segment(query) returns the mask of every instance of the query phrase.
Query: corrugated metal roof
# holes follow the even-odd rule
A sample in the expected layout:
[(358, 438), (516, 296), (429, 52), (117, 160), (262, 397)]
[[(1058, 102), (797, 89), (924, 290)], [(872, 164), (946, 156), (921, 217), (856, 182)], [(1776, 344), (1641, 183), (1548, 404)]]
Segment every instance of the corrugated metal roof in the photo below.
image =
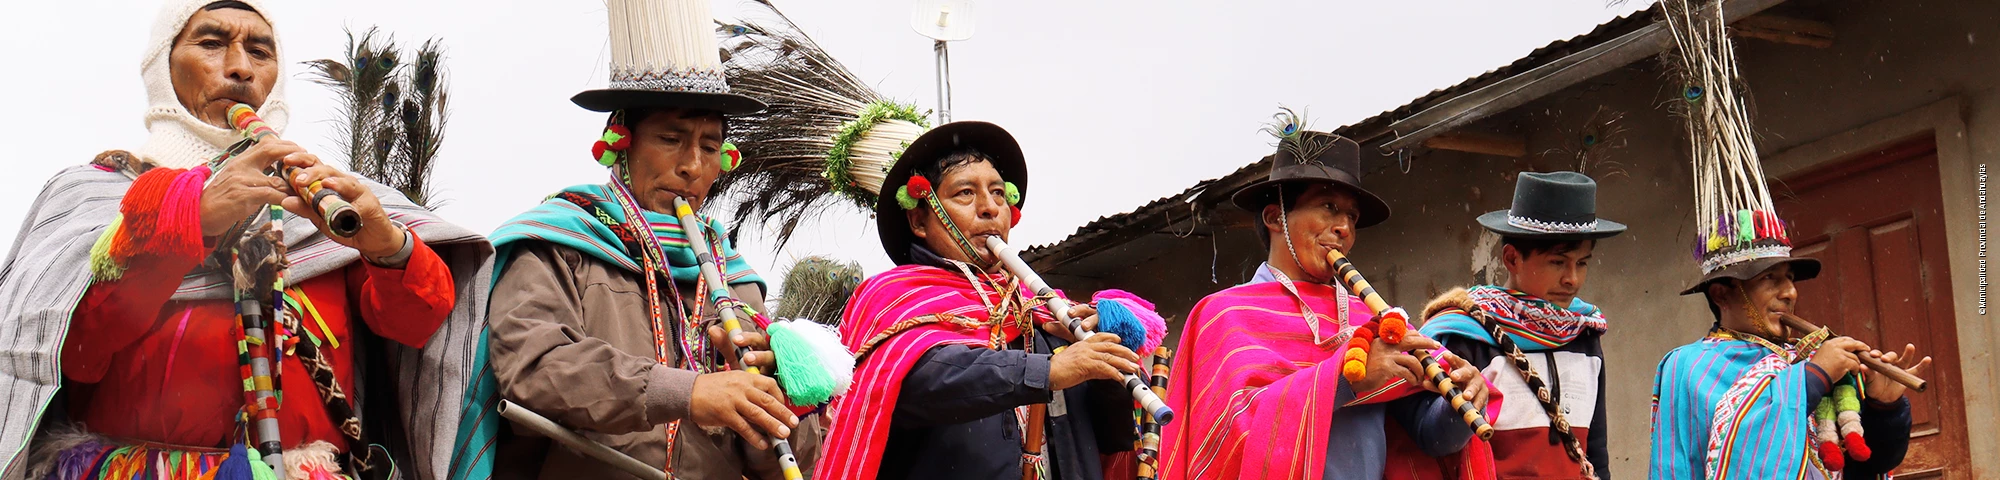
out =
[[(1439, 103), (1631, 32), (1652, 23), (1660, 6), (1656, 4), (1645, 10), (1621, 16), (1598, 26), (1590, 32), (1567, 39), (1554, 41), (1505, 66), (1487, 72), (1446, 88), (1435, 90), (1406, 104), (1355, 123), (1336, 128), (1334, 132), (1366, 144), (1395, 135), (1386, 128), (1397, 119), (1407, 117)], [(1202, 181), (1178, 194), (1157, 199), (1128, 212), (1099, 218), (1080, 227), (1072, 235), (1055, 243), (1031, 247), (1022, 254), (1027, 262), (1039, 264), (1046, 260), (1077, 255), (1085, 245), (1092, 245), (1123, 229), (1158, 222), (1160, 217), (1184, 208), (1185, 202), (1196, 201), (1202, 206), (1213, 204), (1236, 189), (1267, 174), (1269, 166), (1265, 158), (1222, 177)]]

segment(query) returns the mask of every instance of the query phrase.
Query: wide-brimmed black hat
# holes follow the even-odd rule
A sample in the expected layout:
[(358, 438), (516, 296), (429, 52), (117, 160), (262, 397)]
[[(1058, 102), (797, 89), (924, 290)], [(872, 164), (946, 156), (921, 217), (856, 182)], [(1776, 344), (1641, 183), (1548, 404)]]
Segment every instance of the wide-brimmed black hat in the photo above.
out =
[(943, 125), (926, 132), (910, 143), (887, 173), (874, 205), (879, 237), (885, 252), (897, 265), (913, 263), (910, 247), (920, 241), (911, 230), (908, 218), (896, 199), (896, 192), (908, 183), (911, 177), (919, 167), (927, 166), (954, 152), (965, 149), (975, 150), (989, 158), (1004, 180), (1015, 185), (1021, 197), (1016, 207), (1025, 207), (1028, 191), (1028, 176), (1023, 153), (1014, 137), (1002, 128), (991, 123), (975, 121), (961, 121)]
[(1278, 152), (1266, 158), (1271, 162), (1271, 170), (1267, 178), (1247, 186), (1233, 194), (1231, 201), (1240, 208), (1255, 214), (1261, 212), (1264, 206), (1278, 202), (1279, 190), (1285, 186), (1302, 189), (1316, 183), (1326, 183), (1346, 187), (1354, 196), (1360, 213), (1355, 228), (1363, 228), (1375, 225), (1387, 220), (1390, 214), (1390, 208), (1380, 197), (1360, 186), (1360, 145), (1355, 141), (1332, 133), (1305, 131), (1296, 136), (1281, 139)]
[(611, 59), (609, 85), (605, 88), (586, 91), (571, 97), (574, 103), (588, 110), (606, 112), (636, 108), (682, 108), (717, 111), (725, 115), (744, 115), (756, 113), (766, 108), (764, 103), (746, 96), (731, 93), (721, 63), (709, 0), (607, 0), (606, 7), (609, 18)]
[(1626, 226), (1617, 222), (1599, 218), (1595, 215), (1596, 183), (1587, 176), (1577, 172), (1561, 171), (1548, 173), (1534, 172), (1521, 173), (1517, 179), (1512, 202), (1509, 209), (1489, 212), (1478, 217), (1477, 221), (1485, 228), (1506, 237), (1529, 238), (1557, 240), (1588, 240), (1614, 236), (1626, 230)]
[(1820, 273), (1822, 265), (1818, 258), (1782, 256), (1759, 258), (1735, 263), (1718, 269), (1708, 274), (1681, 292), (1680, 295), (1690, 295), (1704, 291), (1708, 284), (1724, 279), (1748, 280), (1780, 264), (1790, 264), (1793, 275), (1793, 281), (1804, 281), (1814, 278)]

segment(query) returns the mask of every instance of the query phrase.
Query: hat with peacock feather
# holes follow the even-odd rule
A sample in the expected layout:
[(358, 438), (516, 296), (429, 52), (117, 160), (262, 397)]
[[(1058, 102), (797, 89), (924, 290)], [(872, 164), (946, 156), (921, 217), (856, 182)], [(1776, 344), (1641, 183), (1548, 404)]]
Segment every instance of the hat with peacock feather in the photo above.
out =
[(611, 61), (609, 86), (583, 92), (571, 97), (574, 103), (591, 111), (611, 112), (632, 108), (687, 108), (716, 111), (728, 115), (744, 115), (764, 110), (765, 104), (748, 96), (732, 93), (716, 50), (716, 42), (709, 27), (713, 19), (709, 0), (607, 0), (605, 4), (609, 19)]
[(915, 106), (887, 99), (868, 86), (767, 1), (758, 1), (769, 21), (746, 20), (717, 26), (724, 68), (735, 91), (767, 100), (770, 107), (763, 112), (731, 119), (731, 141), (740, 144), (744, 159), (736, 175), (717, 180), (711, 196), (735, 199), (733, 220), (738, 226), (753, 218), (779, 227), (777, 246), (786, 243), (801, 221), (844, 203), (872, 212), (893, 162), (929, 127), (926, 118)]
[(1278, 139), (1277, 152), (1266, 158), (1271, 161), (1271, 171), (1266, 179), (1247, 186), (1233, 194), (1231, 202), (1243, 209), (1254, 213), (1262, 210), (1264, 206), (1277, 202), (1283, 186), (1328, 183), (1345, 187), (1353, 193), (1360, 213), (1355, 228), (1364, 228), (1386, 221), (1390, 214), (1389, 206), (1378, 196), (1360, 186), (1360, 147), (1357, 142), (1337, 134), (1307, 130), (1304, 116), (1288, 108), (1282, 108), (1265, 131)]
[(1739, 92), (1743, 87), (1719, 2), (1713, 2), (1717, 8), (1706, 8), (1698, 0), (1666, 0), (1661, 3), (1678, 48), (1671, 54), (1672, 64), (1683, 83), (1682, 101), (1676, 102), (1685, 119), (1693, 166), (1697, 235), (1694, 253), (1704, 277), (1682, 292), (1684, 296), (1704, 290), (1707, 284), (1724, 279), (1746, 280), (1780, 264), (1790, 264), (1796, 282), (1816, 277), (1822, 267), (1817, 259), (1791, 256), (1792, 246), (1783, 221), (1778, 218), (1752, 135), (1747, 106)]

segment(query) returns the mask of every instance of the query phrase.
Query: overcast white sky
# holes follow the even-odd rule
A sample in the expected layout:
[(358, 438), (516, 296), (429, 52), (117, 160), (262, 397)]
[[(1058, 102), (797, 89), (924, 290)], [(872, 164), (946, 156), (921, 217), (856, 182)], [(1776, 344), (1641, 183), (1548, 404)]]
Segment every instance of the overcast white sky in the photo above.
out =
[[(1013, 239), (1021, 247), (1059, 241), (1085, 222), (1124, 211), (1240, 168), (1272, 150), (1259, 127), (1280, 105), (1309, 108), (1316, 130), (1352, 123), (1514, 60), (1551, 41), (1587, 32), (1601, 22), (1650, 5), (1639, 1), (1608, 7), (1604, 0), (1458, 0), (1292, 1), (984, 0), (976, 3), (976, 36), (952, 45), (954, 120), (989, 120), (1009, 129), (1022, 143), (1033, 173), (1032, 200)], [(378, 25), (410, 44), (440, 36), (447, 46), (453, 110), (435, 182), (448, 203), (439, 214), (474, 231), (487, 232), (562, 187), (607, 178), (586, 152), (602, 125), (602, 116), (572, 105), (570, 95), (606, 84), (606, 16), (596, 0), (265, 0), (282, 41), (294, 118), (284, 136), (333, 158), (333, 104), (328, 90), (305, 80), (299, 61), (341, 57), (345, 28)], [(37, 191), (57, 169), (86, 162), (105, 149), (135, 149), (144, 141), (144, 94), (137, 67), (158, 4), (155, 0), (112, 0), (97, 2), (16, 2), (0, 22), (9, 52), (0, 86), (12, 113), (0, 120), (0, 149), (13, 172), (0, 179), (0, 238), (12, 239)], [(907, 27), (914, 0), (777, 0), (777, 4), (840, 60), (889, 96), (930, 108), (936, 103), (931, 44)], [(770, 278), (800, 255), (823, 254), (860, 261), (871, 275), (892, 266), (875, 241), (873, 221), (860, 211), (844, 211), (807, 227), (782, 251), (774, 252), (756, 235), (745, 235), (744, 252)], [(743, 0), (716, 0), (717, 16), (733, 16)]]

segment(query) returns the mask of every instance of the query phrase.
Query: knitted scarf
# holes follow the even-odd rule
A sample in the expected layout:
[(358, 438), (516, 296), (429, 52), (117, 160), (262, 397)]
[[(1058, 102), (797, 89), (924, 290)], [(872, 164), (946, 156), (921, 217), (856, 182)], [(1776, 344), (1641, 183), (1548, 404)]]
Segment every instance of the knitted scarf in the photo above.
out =
[[(1519, 291), (1496, 286), (1477, 286), (1466, 289), (1473, 301), (1511, 337), (1516, 345), (1527, 351), (1538, 351), (1558, 348), (1571, 342), (1585, 331), (1604, 332), (1609, 328), (1598, 307), (1576, 298), (1567, 310), (1547, 300)], [(1476, 320), (1464, 315), (1447, 314), (1436, 316), (1427, 321), (1422, 331), (1435, 338), (1448, 334), (1455, 334), (1493, 344), (1492, 336)]]

